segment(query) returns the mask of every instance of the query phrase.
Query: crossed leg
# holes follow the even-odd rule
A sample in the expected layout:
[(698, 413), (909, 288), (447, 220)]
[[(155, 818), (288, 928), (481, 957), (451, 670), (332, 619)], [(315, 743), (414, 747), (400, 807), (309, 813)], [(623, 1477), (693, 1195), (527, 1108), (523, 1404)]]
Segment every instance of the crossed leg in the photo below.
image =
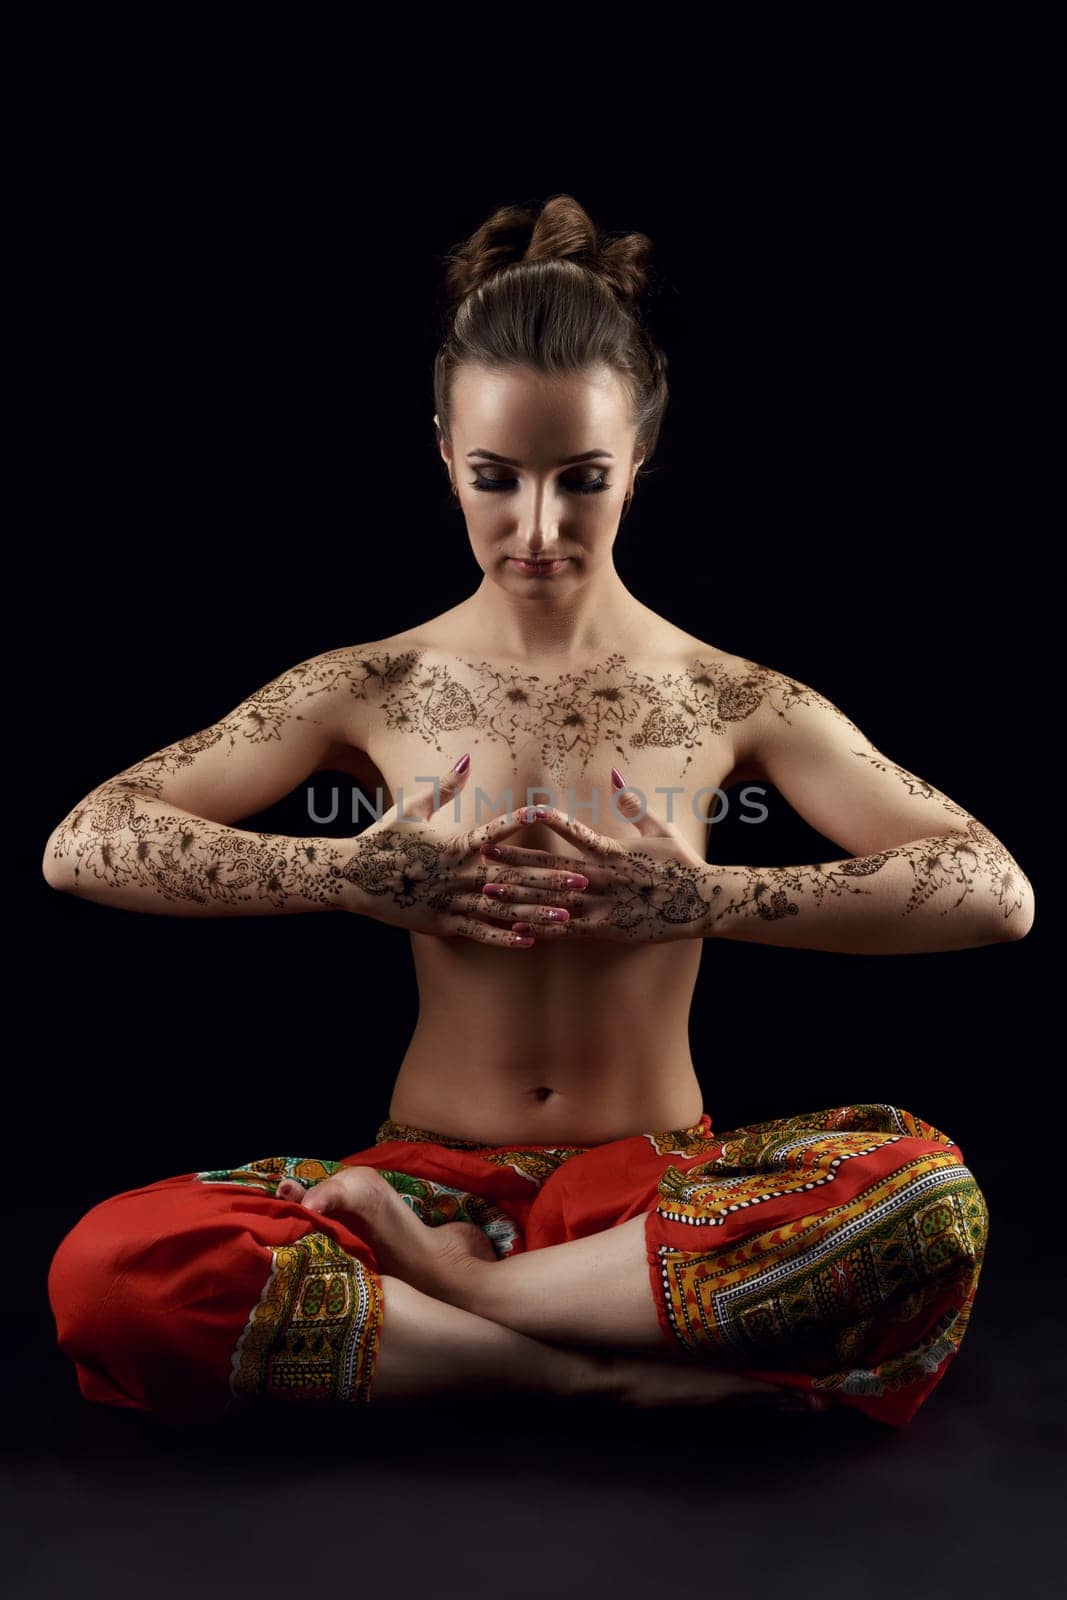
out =
[[(455, 1223), (429, 1229), (372, 1167), (352, 1167), (317, 1186), (306, 1197), (307, 1208), (325, 1214), (350, 1215), (371, 1238), (386, 1276), (386, 1302), (398, 1335), (394, 1363), (384, 1336), (379, 1351), (378, 1391), (408, 1392), (406, 1383), (442, 1388), (443, 1374), (431, 1384), (426, 1374), (445, 1349), (456, 1353), (447, 1387), (463, 1387), (468, 1381), (498, 1383), (567, 1394), (600, 1393), (634, 1405), (713, 1403), (733, 1397), (770, 1397), (787, 1407), (809, 1409), (804, 1395), (753, 1378), (693, 1363), (684, 1351), (672, 1352), (665, 1342), (650, 1291), (642, 1216), (587, 1238), (499, 1259), (477, 1226)], [(301, 1187), (288, 1180), (278, 1189), (280, 1199), (303, 1199)]]

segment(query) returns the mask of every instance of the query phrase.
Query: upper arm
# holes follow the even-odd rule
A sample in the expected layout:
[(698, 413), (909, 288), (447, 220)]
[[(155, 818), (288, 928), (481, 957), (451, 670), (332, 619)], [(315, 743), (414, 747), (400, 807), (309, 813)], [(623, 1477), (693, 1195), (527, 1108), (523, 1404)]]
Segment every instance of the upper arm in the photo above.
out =
[(839, 707), (813, 688), (773, 670), (746, 661), (753, 674), (749, 681), (755, 708), (747, 719), (739, 744), (740, 758), (767, 778), (813, 828), (854, 855), (864, 856), (924, 837), (966, 832), (972, 815), (931, 784), (883, 755)]
[(198, 816), (221, 823), (231, 823), (256, 813), (284, 798), (313, 772), (329, 765), (333, 754), (345, 748), (353, 730), (353, 651), (333, 650), (298, 663), (251, 693), (210, 726), (166, 746), (130, 766), (99, 787), (135, 788)]

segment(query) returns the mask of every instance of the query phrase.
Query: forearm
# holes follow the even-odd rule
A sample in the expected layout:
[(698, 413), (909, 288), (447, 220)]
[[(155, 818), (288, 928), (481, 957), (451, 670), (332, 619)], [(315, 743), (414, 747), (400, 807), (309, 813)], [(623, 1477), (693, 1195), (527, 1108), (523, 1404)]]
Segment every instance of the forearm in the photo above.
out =
[(928, 837), (870, 856), (804, 866), (710, 866), (700, 894), (709, 907), (700, 935), (852, 954), (918, 953), (967, 949), (1020, 937), (1030, 930), (1034, 913), (1033, 887), (1004, 845), (972, 818), (966, 832)]
[(97, 788), (63, 820), (48, 841), (43, 868), (53, 887), (110, 906), (153, 914), (187, 917), (280, 915), (330, 910), (367, 911), (373, 899), (360, 889), (351, 868), (362, 838), (299, 837), (243, 830), (202, 818), (125, 782), (110, 782)]

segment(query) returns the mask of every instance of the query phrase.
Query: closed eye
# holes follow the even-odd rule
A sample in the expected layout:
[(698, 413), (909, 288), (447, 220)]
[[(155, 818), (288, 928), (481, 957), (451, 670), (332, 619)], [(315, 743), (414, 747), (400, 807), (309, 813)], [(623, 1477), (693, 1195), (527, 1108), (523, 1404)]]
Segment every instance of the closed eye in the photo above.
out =
[[(563, 486), (571, 493), (586, 494), (601, 492), (611, 487), (604, 474), (600, 474), (596, 479), (563, 481)], [(489, 478), (479, 475), (470, 483), (475, 489), (493, 492), (508, 491), (515, 486), (516, 480), (512, 478), (501, 479)]]

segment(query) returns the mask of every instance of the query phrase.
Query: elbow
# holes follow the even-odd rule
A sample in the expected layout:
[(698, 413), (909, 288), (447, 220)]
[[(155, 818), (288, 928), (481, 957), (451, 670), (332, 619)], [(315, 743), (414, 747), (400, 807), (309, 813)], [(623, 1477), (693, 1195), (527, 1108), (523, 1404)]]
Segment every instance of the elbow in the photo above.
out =
[(1005, 907), (1000, 920), (1000, 935), (1003, 940), (1013, 942), (1026, 937), (1032, 929), (1035, 915), (1035, 897), (1029, 881), (1024, 878), (1023, 891), (1009, 907)]
[(42, 860), (42, 873), (49, 886), (60, 891), (69, 890), (72, 886), (72, 879), (67, 861), (57, 841), (58, 829), (49, 838), (46, 844)]

